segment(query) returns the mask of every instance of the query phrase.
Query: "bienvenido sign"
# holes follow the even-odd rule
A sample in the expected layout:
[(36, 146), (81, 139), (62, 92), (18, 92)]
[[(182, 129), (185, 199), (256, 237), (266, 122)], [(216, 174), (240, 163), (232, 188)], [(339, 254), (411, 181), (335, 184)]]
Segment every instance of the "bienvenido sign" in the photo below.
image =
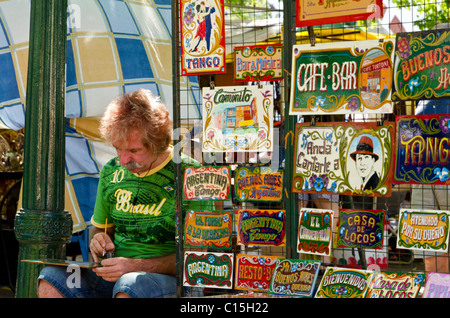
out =
[(359, 41), (318, 45), (312, 47), (308, 45), (293, 45), (293, 51), (290, 114), (331, 114), (392, 113), (393, 105), (390, 98), (392, 86), (393, 69), (391, 60), (394, 49), (393, 40), (386, 40), (382, 42), (371, 40), (369, 41)]
[(347, 269), (335, 267), (327, 267), (321, 281), (317, 292), (314, 298), (364, 298), (368, 289), (369, 285), (373, 278), (374, 272), (370, 271), (353, 269)]
[(393, 100), (407, 100), (430, 99), (445, 97), (450, 95), (450, 73), (447, 66), (450, 62), (450, 29), (440, 29), (420, 32), (404, 33), (397, 33), (395, 56), (394, 79), (395, 91), (392, 96)]
[(395, 169), (393, 183), (400, 184), (439, 184), (444, 185), (449, 183), (450, 155), (450, 115), (416, 115), (414, 116), (400, 116), (396, 117), (396, 124), (397, 138), (396, 142), (397, 148), (395, 159)]

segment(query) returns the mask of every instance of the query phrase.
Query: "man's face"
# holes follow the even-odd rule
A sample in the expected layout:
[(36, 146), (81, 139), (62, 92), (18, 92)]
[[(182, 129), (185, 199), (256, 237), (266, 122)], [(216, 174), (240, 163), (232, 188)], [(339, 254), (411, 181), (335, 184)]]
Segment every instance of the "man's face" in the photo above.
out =
[(114, 148), (116, 149), (120, 164), (131, 172), (140, 174), (148, 170), (151, 164), (155, 157), (143, 144), (141, 140), (141, 135), (139, 130), (133, 130), (129, 135), (125, 141), (121, 142), (117, 142), (113, 143)]
[(372, 174), (375, 162), (375, 158), (371, 155), (365, 154), (356, 154), (356, 167), (361, 177), (365, 178), (370, 175)]

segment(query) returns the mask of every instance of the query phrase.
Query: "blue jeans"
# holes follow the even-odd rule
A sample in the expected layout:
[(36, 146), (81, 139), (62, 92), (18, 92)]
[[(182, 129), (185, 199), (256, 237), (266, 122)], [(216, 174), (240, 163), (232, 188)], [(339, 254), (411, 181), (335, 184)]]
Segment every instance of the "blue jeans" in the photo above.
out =
[(66, 298), (108, 298), (115, 297), (117, 293), (123, 292), (134, 298), (163, 298), (176, 297), (176, 277), (157, 273), (135, 272), (125, 274), (116, 282), (109, 282), (96, 275), (91, 269), (82, 269), (73, 267), (55, 266), (48, 266), (43, 268), (38, 278), (45, 280), (52, 285)]

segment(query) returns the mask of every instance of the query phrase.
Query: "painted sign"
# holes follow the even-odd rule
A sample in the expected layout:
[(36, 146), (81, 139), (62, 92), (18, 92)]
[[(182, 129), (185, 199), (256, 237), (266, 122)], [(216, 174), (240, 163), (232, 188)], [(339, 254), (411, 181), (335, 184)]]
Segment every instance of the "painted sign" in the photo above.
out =
[(231, 249), (232, 241), (231, 243), (233, 223), (233, 212), (229, 211), (199, 212), (190, 210), (186, 215), (184, 232), (185, 234), (184, 242), (185, 246)]
[(400, 209), (399, 223), (398, 227), (397, 244), (397, 248), (403, 248), (415, 250), (425, 250), (437, 252), (447, 252), (448, 248), (449, 215), (450, 211), (424, 210), (420, 210)]
[(351, 114), (374, 113), (392, 113), (393, 105), (391, 98), (393, 71), (391, 59), (394, 49), (394, 44), (392, 40), (381, 42), (376, 40), (360, 41), (324, 44), (312, 47), (308, 45), (293, 45), (293, 54), (290, 111), (290, 115), (321, 114)]
[(425, 287), (422, 294), (422, 298), (450, 298), (450, 274), (444, 273), (429, 272), (426, 278), (426, 282)]
[(314, 298), (364, 298), (374, 273), (371, 271), (352, 269), (347, 269), (335, 267), (327, 267), (321, 281), (317, 292)]
[(339, 247), (362, 248), (377, 249), (381, 249), (383, 245), (384, 224), (385, 212), (381, 210), (363, 210), (341, 209), (340, 212), (338, 231), (338, 239), (337, 244)]
[(233, 265), (233, 253), (213, 253), (191, 252), (185, 252), (184, 257), (184, 280), (183, 285), (185, 286), (200, 287), (221, 288), (232, 289)]
[(297, 242), (297, 252), (301, 253), (330, 256), (333, 231), (333, 220), (334, 210), (329, 210), (321, 209), (301, 208), (299, 215), (299, 220)]
[(278, 259), (275, 270), (272, 276), (272, 279), (269, 290), (270, 293), (279, 294), (298, 296), (311, 297), (314, 290), (315, 284), (319, 272), (321, 261), (310, 260), (284, 259), (279, 261)]
[(338, 2), (326, 0), (311, 1), (305, 0), (296, 0), (296, 27), (313, 26), (323, 24), (337, 23), (380, 18), (383, 16), (382, 7), (382, 1), (378, 0), (374, 1), (370, 0), (362, 0), (356, 1), (346, 0), (342, 0)]
[(286, 242), (286, 214), (284, 210), (263, 210), (241, 209), (236, 211), (238, 218), (237, 242), (239, 245), (270, 246), (285, 246)]
[(181, 0), (180, 5), (181, 45), (181, 75), (195, 75), (219, 73), (226, 73), (225, 45), (225, 39), (224, 0), (208, 0), (203, 1), (189, 0)]
[(426, 276), (422, 273), (405, 273), (383, 272), (376, 272), (369, 286), (369, 288), (366, 294), (366, 298), (416, 298), (424, 282)]
[(381, 126), (373, 122), (344, 122), (340, 123), (318, 123), (313, 126), (307, 123), (297, 123), (296, 128), (296, 138), (294, 163), (293, 192), (302, 192), (370, 196), (390, 196), (391, 191), (393, 142), (394, 123), (386, 122)]
[(205, 166), (198, 168), (190, 167), (186, 167), (184, 171), (183, 186), (183, 194), (184, 198), (190, 200), (194, 199), (205, 200), (223, 200), (230, 199), (231, 195), (231, 173), (229, 167), (222, 167)]
[(396, 60), (394, 70), (394, 81), (395, 91), (393, 94), (393, 100), (409, 100), (432, 99), (450, 96), (450, 74), (447, 66), (450, 62), (450, 47), (448, 43), (450, 40), (450, 30), (446, 29), (406, 33), (397, 33), (395, 54)]
[(234, 86), (207, 88), (202, 88), (203, 100), (203, 135), (202, 152), (224, 152), (231, 151), (254, 152), (258, 151), (265, 152), (273, 150), (273, 85), (265, 85), (263, 86)]
[(439, 184), (444, 185), (450, 183), (450, 177), (449, 173), (450, 167), (450, 115), (416, 115), (414, 116), (400, 116), (396, 117), (396, 124), (397, 138), (396, 142), (397, 148), (395, 159), (395, 166), (393, 179), (393, 183), (420, 184)]
[(239, 201), (243, 202), (248, 201), (253, 201), (262, 202), (267, 201), (280, 202), (283, 197), (283, 170), (278, 170), (274, 171), (269, 167), (240, 167), (236, 169), (234, 181), (235, 198)]
[(280, 44), (276, 44), (272, 45), (239, 46), (234, 47), (234, 81), (237, 82), (266, 81), (275, 81), (283, 79), (283, 46)]
[(236, 257), (235, 289), (255, 291), (258, 292), (268, 292), (274, 270), (277, 263), (278, 257), (257, 255), (250, 255), (238, 254)]

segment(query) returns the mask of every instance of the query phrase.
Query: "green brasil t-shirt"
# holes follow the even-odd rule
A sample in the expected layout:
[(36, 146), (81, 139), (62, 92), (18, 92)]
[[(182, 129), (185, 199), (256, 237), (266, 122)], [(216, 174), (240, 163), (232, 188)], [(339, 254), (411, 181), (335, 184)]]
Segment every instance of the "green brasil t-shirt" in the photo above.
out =
[[(175, 236), (175, 177), (174, 173), (175, 165), (171, 154), (163, 163), (152, 169), (145, 176), (140, 177), (130, 172), (119, 164), (117, 158), (110, 160), (103, 168), (101, 172), (93, 217), (91, 221), (94, 226), (100, 228), (115, 226), (115, 234), (114, 238), (115, 248), (115, 256), (134, 258), (146, 258), (163, 256), (175, 253), (176, 249)], [(181, 153), (183, 163), (187, 162), (190, 166), (199, 167), (199, 163)], [(133, 204), (136, 196), (136, 204)]]

